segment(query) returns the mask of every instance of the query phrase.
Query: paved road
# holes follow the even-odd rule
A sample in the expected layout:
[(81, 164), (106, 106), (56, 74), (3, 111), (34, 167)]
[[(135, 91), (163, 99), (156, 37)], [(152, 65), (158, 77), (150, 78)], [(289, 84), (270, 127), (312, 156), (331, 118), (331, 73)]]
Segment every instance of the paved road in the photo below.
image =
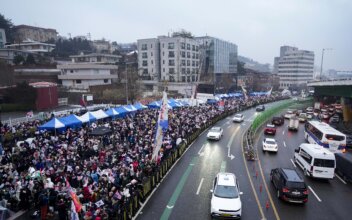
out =
[[(289, 204), (277, 199), (269, 178), (270, 169), (278, 167), (296, 167), (291, 161), (295, 148), (304, 141), (303, 130), (303, 124), (300, 125), (298, 132), (288, 132), (287, 127), (288, 121), (278, 129), (275, 138), (280, 145), (278, 154), (261, 152), (261, 141), (265, 138), (260, 129), (257, 141), (259, 161), (249, 162), (244, 160), (241, 146), (243, 134), (257, 114), (253, 108), (244, 112), (245, 122), (241, 124), (232, 123), (230, 116), (216, 124), (224, 128), (224, 136), (219, 142), (206, 141), (206, 131), (198, 138), (174, 167), (155, 191), (136, 218), (140, 220), (147, 219), (210, 219), (210, 191), (215, 175), (220, 171), (234, 172), (239, 180), (240, 190), (244, 193), (241, 198), (243, 206), (242, 219), (346, 219), (351, 219), (349, 212), (352, 208), (351, 198), (352, 192), (352, 187), (348, 184), (343, 183), (338, 177), (331, 181), (317, 180), (304, 177), (307, 184), (311, 188), (308, 203), (304, 205)], [(303, 176), (302, 170), (297, 171)], [(234, 158), (230, 159), (232, 154)]]
[[(266, 184), (271, 195), (279, 216), (282, 219), (351, 219), (350, 212), (349, 210), (352, 210), (352, 205), (351, 201), (352, 189), (351, 185), (346, 184), (336, 177), (332, 180), (315, 180), (304, 176), (302, 170), (298, 167), (296, 167), (291, 160), (294, 154), (294, 149), (298, 147), (300, 144), (305, 142), (303, 132), (304, 134), (304, 124), (300, 124), (298, 132), (289, 132), (287, 128), (288, 120), (285, 120), (285, 124), (278, 128), (275, 138), (279, 145), (279, 150), (277, 154), (273, 153), (263, 153), (261, 143), (265, 136), (262, 131), (258, 139), (258, 155), (260, 159), (260, 163), (264, 174)], [(269, 179), (270, 170), (277, 167), (283, 167), (296, 168), (301, 176), (304, 177), (307, 184), (311, 189), (309, 193), (309, 200), (307, 204), (303, 205), (288, 204), (276, 198), (275, 195), (274, 189)]]
[[(244, 193), (241, 198), (243, 205), (243, 209), (242, 214), (244, 219), (261, 219), (265, 217), (264, 214), (268, 214), (268, 216), (275, 216), (271, 210), (265, 211), (265, 202), (261, 203), (257, 201), (252, 189), (248, 175), (251, 176), (251, 181), (256, 180), (255, 171), (250, 163), (247, 167), (243, 158), (242, 145), (242, 138), (245, 131), (250, 125), (257, 114), (253, 108), (244, 112), (245, 117), (245, 121), (240, 124), (233, 123), (230, 117), (218, 122), (215, 126), (222, 126), (224, 130), (224, 137), (219, 141), (208, 141), (206, 138), (206, 132), (202, 133), (165, 178), (137, 217), (138, 219), (210, 219), (210, 190), (212, 186), (214, 178), (219, 171), (233, 172), (237, 175), (239, 182), (240, 190)], [(261, 208), (257, 207), (259, 203)], [(248, 168), (249, 174), (246, 173)]]

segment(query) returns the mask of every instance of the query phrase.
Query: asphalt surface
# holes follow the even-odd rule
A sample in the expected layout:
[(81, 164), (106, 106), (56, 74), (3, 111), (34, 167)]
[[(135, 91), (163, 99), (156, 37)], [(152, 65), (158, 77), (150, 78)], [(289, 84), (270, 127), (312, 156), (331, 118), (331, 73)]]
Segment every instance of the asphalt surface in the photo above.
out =
[[(207, 130), (197, 139), (163, 180), (136, 217), (137, 220), (152, 219), (210, 219), (210, 192), (214, 178), (218, 172), (223, 171), (235, 173), (239, 181), (240, 191), (244, 192), (241, 197), (242, 203), (242, 219), (347, 219), (351, 219), (349, 212), (352, 208), (351, 198), (352, 188), (350, 184), (346, 184), (337, 177), (332, 180), (316, 180), (304, 176), (302, 170), (296, 167), (291, 160), (294, 154), (294, 149), (304, 142), (304, 127), (302, 122), (297, 132), (289, 132), (287, 128), (288, 120), (285, 120), (285, 124), (277, 128), (277, 133), (274, 137), (279, 145), (278, 153), (262, 153), (262, 141), (265, 136), (260, 128), (256, 141), (258, 161), (247, 161), (243, 159), (242, 144), (242, 136), (257, 114), (254, 108), (243, 112), (246, 120), (242, 123), (232, 123), (232, 116), (218, 122), (215, 126), (221, 126), (224, 130), (224, 135), (220, 141), (208, 141), (206, 138)], [(309, 200), (305, 205), (299, 204), (290, 204), (276, 198), (276, 192), (270, 181), (269, 176), (271, 168), (282, 167), (296, 168), (309, 187)], [(231, 155), (235, 156), (232, 160)]]

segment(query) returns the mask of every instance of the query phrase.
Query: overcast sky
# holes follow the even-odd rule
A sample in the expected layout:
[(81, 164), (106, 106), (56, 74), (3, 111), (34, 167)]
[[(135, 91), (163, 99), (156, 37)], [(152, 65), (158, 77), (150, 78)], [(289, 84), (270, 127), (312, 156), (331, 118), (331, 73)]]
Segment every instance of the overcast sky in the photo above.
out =
[(192, 32), (195, 36), (208, 35), (229, 41), (237, 44), (239, 54), (251, 58), (260, 62), (273, 64), (274, 57), (279, 55), (279, 46), (284, 45), (296, 46), (302, 49), (315, 51), (315, 65), (320, 67), (322, 48), (333, 48), (332, 52), (327, 50), (324, 55), (324, 69), (352, 70), (352, 0), (175, 0), (171, 1), (167, 0), (64, 0), (57, 1), (43, 0), (0, 0), (0, 13), (11, 20), (16, 25), (23, 24), (56, 29), (60, 35), (67, 36), (69, 32), (73, 36), (91, 34), (92, 39), (99, 39), (103, 38), (120, 43), (134, 42), (138, 39), (155, 37), (159, 35), (166, 35), (170, 32), (182, 29)]

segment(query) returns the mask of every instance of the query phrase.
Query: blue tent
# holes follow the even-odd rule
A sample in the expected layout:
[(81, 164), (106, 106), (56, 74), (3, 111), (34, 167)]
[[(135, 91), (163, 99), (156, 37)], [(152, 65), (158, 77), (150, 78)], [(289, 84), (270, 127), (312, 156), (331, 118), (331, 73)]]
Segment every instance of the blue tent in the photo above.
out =
[(149, 108), (146, 106), (141, 104), (141, 103), (138, 102), (134, 104), (134, 107), (138, 110)]
[(48, 131), (56, 131), (56, 130), (60, 131), (64, 131), (65, 129), (65, 127), (64, 123), (62, 123), (59, 119), (55, 118), (52, 119), (46, 123), (38, 127), (38, 130), (41, 131), (47, 130)]
[(137, 111), (137, 107), (136, 109), (133, 105), (126, 105), (122, 107), (124, 108), (129, 112), (133, 112)]
[(115, 110), (117, 109), (111, 108), (106, 111), (105, 112), (108, 116), (114, 118), (118, 116), (120, 114)]
[(80, 120), (84, 123), (88, 123), (93, 122), (97, 120), (90, 112), (87, 112), (81, 116), (78, 116), (79, 121)]
[(64, 124), (66, 128), (77, 128), (82, 126), (82, 121), (75, 115), (71, 115), (67, 116), (60, 118), (60, 121)]
[(125, 117), (128, 112), (124, 107), (121, 106), (114, 109), (116, 110), (114, 111), (118, 112), (119, 115), (117, 116), (121, 117)]
[(155, 102), (150, 102), (152, 103), (148, 104), (148, 108), (153, 108), (151, 109), (156, 108), (160, 108), (161, 106), (161, 101), (153, 101)]

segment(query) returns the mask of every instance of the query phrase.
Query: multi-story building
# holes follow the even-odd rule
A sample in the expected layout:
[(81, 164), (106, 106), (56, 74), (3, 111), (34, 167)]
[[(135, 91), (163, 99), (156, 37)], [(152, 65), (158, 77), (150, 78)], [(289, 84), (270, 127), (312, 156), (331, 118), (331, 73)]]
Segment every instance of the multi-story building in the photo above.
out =
[(112, 65), (118, 62), (119, 56), (104, 54), (91, 54), (87, 55), (83, 55), (71, 56), (72, 60), (72, 63), (64, 64), (56, 66), (61, 72), (58, 78), (63, 86), (72, 90), (84, 90), (88, 91), (90, 86), (101, 85), (109, 85), (116, 81), (117, 81), (118, 77), (117, 73), (118, 67), (117, 65)]
[(203, 79), (207, 81), (212, 78), (212, 82), (216, 84), (224, 80), (228, 80), (229, 76), (234, 79), (237, 72), (237, 55), (238, 57), (237, 50), (238, 48), (236, 44), (216, 38), (208, 36), (202, 37), (197, 37), (198, 42), (199, 42), (202, 60), (202, 73), (206, 77)]
[(12, 49), (26, 51), (34, 53), (45, 56), (46, 55), (52, 51), (55, 47), (55, 44), (51, 44), (38, 42), (30, 40), (25, 40), (24, 42), (6, 45), (5, 48), (10, 49)]
[(50, 40), (54, 40), (56, 41), (58, 37), (58, 33), (55, 29), (47, 28), (36, 27), (27, 25), (19, 25), (14, 27), (15, 33), (15, 42), (17, 42), (18, 43), (28, 39), (35, 41), (42, 42), (46, 42)]
[(199, 64), (199, 49), (198, 42), (193, 38), (175, 34), (171, 37), (161, 36), (157, 38), (138, 40), (138, 52), (139, 74), (142, 78), (142, 79), (172, 82), (193, 82), (197, 81)]
[[(307, 82), (313, 79), (314, 69), (314, 51), (300, 50), (296, 47), (286, 46), (281, 46), (280, 49), (280, 57), (274, 59), (274, 71), (277, 71), (277, 73), (280, 78), (280, 89), (284, 89), (295, 88), (305, 86)], [(275, 66), (277, 66), (277, 70), (275, 70)]]
[(5, 30), (4, 29), (0, 29), (0, 50), (2, 47), (3, 49), (6, 43), (6, 37)]

